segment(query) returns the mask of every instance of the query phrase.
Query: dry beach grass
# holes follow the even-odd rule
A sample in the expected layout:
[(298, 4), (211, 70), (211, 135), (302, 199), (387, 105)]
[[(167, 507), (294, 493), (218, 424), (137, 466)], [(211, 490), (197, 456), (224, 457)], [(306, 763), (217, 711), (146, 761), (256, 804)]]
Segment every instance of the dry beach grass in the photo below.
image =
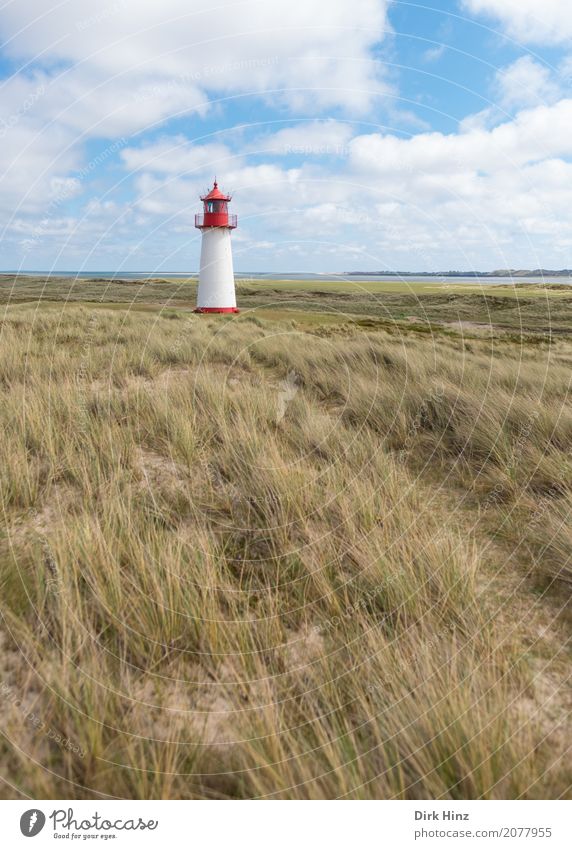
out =
[(405, 322), (393, 329), (260, 320), (255, 315), (216, 320), (181, 312), (146, 314), (76, 305), (63, 311), (14, 306), (5, 312), (0, 331), (0, 498), (4, 530), (0, 534), (3, 661), (0, 686), (4, 796), (44, 798), (126, 797), (133, 798), (554, 798), (570, 796), (569, 600), (571, 591), (572, 421), (569, 394), (572, 342), (414, 332)]

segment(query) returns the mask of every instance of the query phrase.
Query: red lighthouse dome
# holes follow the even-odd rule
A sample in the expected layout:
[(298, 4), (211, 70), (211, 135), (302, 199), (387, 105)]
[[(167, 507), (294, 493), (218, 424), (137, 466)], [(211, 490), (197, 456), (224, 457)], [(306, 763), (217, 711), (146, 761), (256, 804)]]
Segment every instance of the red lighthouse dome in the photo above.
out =
[(200, 198), (204, 205), (204, 213), (195, 215), (195, 227), (201, 229), (209, 227), (221, 227), (232, 229), (237, 228), (237, 216), (228, 214), (228, 203), (232, 200), (232, 196), (223, 194), (219, 189), (215, 178), (212, 190)]

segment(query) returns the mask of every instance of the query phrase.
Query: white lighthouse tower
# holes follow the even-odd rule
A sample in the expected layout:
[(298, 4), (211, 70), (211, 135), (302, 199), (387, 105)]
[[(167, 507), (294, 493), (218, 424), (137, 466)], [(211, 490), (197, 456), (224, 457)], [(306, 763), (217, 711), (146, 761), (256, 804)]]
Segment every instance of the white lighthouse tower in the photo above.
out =
[(232, 197), (224, 194), (219, 189), (215, 177), (213, 189), (201, 199), (204, 205), (204, 212), (195, 216), (195, 226), (202, 231), (202, 238), (199, 280), (196, 313), (237, 313), (231, 243), (231, 230), (237, 227), (237, 216), (228, 214), (228, 204)]

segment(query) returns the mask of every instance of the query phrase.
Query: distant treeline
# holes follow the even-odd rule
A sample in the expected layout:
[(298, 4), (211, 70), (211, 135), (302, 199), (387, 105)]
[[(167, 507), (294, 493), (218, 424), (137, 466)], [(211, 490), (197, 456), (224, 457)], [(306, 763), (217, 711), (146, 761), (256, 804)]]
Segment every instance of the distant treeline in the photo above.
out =
[(377, 271), (359, 271), (345, 272), (345, 276), (388, 276), (405, 277), (409, 276), (422, 277), (475, 277), (473, 278), (488, 277), (568, 277), (572, 276), (572, 269), (550, 270), (552, 269), (499, 269), (491, 271), (453, 271), (431, 272)]

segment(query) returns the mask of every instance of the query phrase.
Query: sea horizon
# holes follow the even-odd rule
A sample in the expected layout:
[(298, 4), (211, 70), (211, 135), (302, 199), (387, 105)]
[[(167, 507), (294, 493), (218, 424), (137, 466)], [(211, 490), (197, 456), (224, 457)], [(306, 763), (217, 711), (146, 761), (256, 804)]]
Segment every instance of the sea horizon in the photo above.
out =
[[(539, 281), (546, 284), (572, 285), (572, 274), (567, 276), (561, 272), (539, 270), (501, 274), (483, 271), (469, 272), (454, 271), (444, 272), (419, 271), (415, 272), (388, 272), (384, 273), (368, 272), (317, 272), (313, 271), (299, 272), (282, 271), (278, 272), (255, 272), (235, 271), (235, 278), (239, 280), (276, 280), (283, 279), (294, 280), (321, 279), (346, 281), (353, 279), (361, 281), (427, 280), (449, 280), (453, 283), (474, 283), (479, 281), (487, 285), (509, 285), (514, 283)], [(91, 279), (98, 278), (121, 280), (144, 280), (160, 278), (183, 279), (191, 277), (198, 277), (198, 270), (182, 271), (128, 271), (98, 270), (74, 271), (35, 270), (1, 270), (0, 275), (11, 275), (25, 277), (35, 277)]]

